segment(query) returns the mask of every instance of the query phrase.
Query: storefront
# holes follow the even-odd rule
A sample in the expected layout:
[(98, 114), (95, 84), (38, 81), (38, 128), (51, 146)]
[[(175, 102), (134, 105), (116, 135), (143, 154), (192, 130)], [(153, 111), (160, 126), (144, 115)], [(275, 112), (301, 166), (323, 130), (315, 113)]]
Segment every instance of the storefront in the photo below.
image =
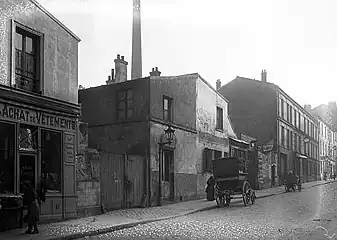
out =
[(71, 217), (76, 215), (76, 200), (75, 161), (77, 145), (77, 140), (78, 109), (76, 105), (40, 97), (30, 101), (28, 97), (24, 103), (7, 99), (18, 99), (23, 97), (17, 93), (16, 97), (9, 97), (5, 99), (0, 99), (0, 194), (22, 194), (23, 187), (22, 185), (24, 181), (30, 181), (36, 188), (40, 178), (44, 181), (46, 188), (46, 200), (41, 206), (41, 219), (61, 219)]

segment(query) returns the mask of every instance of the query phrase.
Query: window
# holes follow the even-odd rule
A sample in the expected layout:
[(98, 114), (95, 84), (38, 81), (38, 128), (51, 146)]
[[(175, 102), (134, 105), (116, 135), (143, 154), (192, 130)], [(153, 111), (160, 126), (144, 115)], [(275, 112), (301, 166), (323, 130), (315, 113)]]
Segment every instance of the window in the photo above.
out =
[(62, 150), (61, 146), (62, 140), (62, 135), (60, 132), (41, 130), (41, 176), (45, 183), (47, 192), (61, 192), (61, 177), (62, 155)]
[(285, 113), (284, 120), (290, 121), (289, 120), (289, 105), (287, 102), (285, 105), (285, 111), (284, 115)]
[(290, 141), (289, 143), (290, 137), (290, 132), (288, 128), (286, 131), (286, 138), (285, 136), (286, 140), (286, 146), (284, 147), (289, 148), (290, 148)]
[(285, 118), (284, 109), (284, 101), (285, 100), (281, 99), (281, 117), (284, 118)]
[(219, 130), (223, 130), (223, 109), (219, 107), (216, 108), (217, 113), (216, 128), (217, 129)]
[(204, 149), (203, 158), (203, 168), (204, 172), (212, 172), (212, 150), (208, 148), (206, 148)]
[(290, 135), (289, 148), (291, 150), (293, 150), (293, 135), (292, 131), (290, 131)]
[(21, 89), (33, 92), (40, 92), (40, 56), (40, 36), (37, 35), (20, 27), (16, 26), (15, 31), (15, 40), (14, 44), (15, 48), (15, 82), (17, 87)]
[(120, 120), (126, 120), (131, 118), (133, 114), (133, 97), (132, 90), (128, 90), (124, 91), (121, 91), (117, 93), (117, 119)]
[(168, 122), (172, 122), (173, 118), (172, 117), (172, 98), (171, 98), (164, 96), (163, 99), (163, 120)]
[(301, 115), (299, 111), (298, 114), (298, 118), (297, 119), (298, 121), (297, 126), (299, 130), (301, 127), (301, 122), (300, 124), (301, 120)]
[(214, 150), (214, 159), (217, 159), (222, 157), (222, 152), (220, 151)]
[(298, 142), (297, 138), (297, 134), (295, 133), (293, 133), (293, 150), (296, 151), (298, 150), (297, 145), (297, 140)]
[(15, 146), (15, 124), (10, 124), (0, 123), (0, 193), (14, 193), (14, 176), (15, 172), (14, 168)]
[(35, 151), (37, 150), (37, 128), (32, 126), (20, 124), (19, 137), (18, 139), (19, 143), (19, 148), (20, 150)]
[(296, 124), (298, 124), (297, 119), (297, 112), (294, 108), (294, 126), (297, 127), (299, 126)]
[(293, 114), (292, 106), (289, 105), (289, 121), (292, 125), (293, 123), (293, 118), (292, 114)]
[(301, 115), (300, 120), (300, 130), (304, 132), (305, 130), (305, 121), (303, 120), (305, 120), (303, 115), (302, 117)]
[(284, 148), (285, 144), (285, 129), (282, 125), (281, 132), (281, 146), (283, 146)]

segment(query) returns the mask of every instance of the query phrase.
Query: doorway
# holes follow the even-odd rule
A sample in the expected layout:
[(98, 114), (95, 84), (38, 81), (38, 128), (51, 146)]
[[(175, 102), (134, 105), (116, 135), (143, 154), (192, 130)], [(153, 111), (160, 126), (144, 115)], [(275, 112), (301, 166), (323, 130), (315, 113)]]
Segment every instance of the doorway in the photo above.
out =
[(162, 183), (163, 185), (162, 190), (162, 194), (163, 198), (172, 201), (174, 200), (174, 152), (173, 150), (163, 149), (163, 155), (162, 159), (163, 163), (162, 164)]
[(24, 189), (24, 182), (29, 182), (35, 189), (37, 177), (37, 160), (36, 155), (32, 154), (20, 154), (19, 157), (19, 181), (20, 185), (19, 188), (19, 192), (22, 193)]
[(272, 187), (275, 186), (275, 180), (276, 172), (276, 168), (275, 164), (272, 164), (271, 169), (271, 175)]

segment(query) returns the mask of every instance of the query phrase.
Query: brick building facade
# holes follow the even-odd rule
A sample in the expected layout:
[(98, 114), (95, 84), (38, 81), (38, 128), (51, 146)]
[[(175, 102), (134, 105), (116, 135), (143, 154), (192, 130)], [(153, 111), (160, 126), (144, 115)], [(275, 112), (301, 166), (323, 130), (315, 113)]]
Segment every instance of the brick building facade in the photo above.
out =
[(311, 115), (280, 88), (276, 85), (266, 81), (266, 72), (262, 72), (262, 81), (238, 77), (222, 87), (218, 90), (229, 102), (229, 115), (232, 121), (237, 135), (246, 134), (255, 138), (264, 147), (272, 149), (272, 156), (270, 156), (269, 171), (270, 183), (282, 184), (286, 174), (291, 170), (302, 177), (302, 181), (311, 181), (317, 179), (319, 174), (318, 153), (318, 123)]
[[(123, 57), (118, 56), (115, 61), (124, 60), (124, 66), (118, 65), (109, 78), (107, 85), (85, 89), (79, 91), (79, 100), (82, 105), (83, 120), (89, 124), (89, 147), (101, 149), (112, 152), (134, 154), (142, 156), (149, 161), (145, 165), (144, 191), (152, 205), (157, 203), (158, 195), (158, 182), (159, 164), (162, 163), (161, 182), (161, 200), (185, 200), (204, 196), (206, 181), (210, 174), (210, 165), (213, 158), (223, 156), (229, 151), (228, 144), (228, 135), (236, 137), (229, 121), (227, 113), (227, 101), (212, 87), (197, 74), (192, 74), (170, 77), (161, 77), (158, 69), (153, 69), (149, 77), (127, 81), (118, 77), (119, 68), (127, 65)], [(171, 146), (165, 146), (160, 150), (160, 143), (165, 130), (170, 126), (175, 130), (175, 144)]]
[(77, 130), (79, 113), (78, 98), (78, 44), (80, 39), (43, 8), (40, 4), (33, 0), (10, 0), (1, 2), (1, 23), (0, 53), (0, 194), (9, 194), (20, 195), (23, 191), (23, 182), (28, 181), (36, 187), (40, 178), (44, 180), (46, 185), (46, 200), (41, 206), (41, 219), (60, 219), (76, 216), (75, 160), (77, 147)]

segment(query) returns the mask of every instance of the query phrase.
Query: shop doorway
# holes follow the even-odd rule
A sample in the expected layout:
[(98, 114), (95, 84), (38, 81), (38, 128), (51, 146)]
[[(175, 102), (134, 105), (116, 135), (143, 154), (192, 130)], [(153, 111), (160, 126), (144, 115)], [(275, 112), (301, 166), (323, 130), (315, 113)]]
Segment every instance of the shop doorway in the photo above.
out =
[(174, 199), (174, 151), (170, 149), (163, 149), (162, 166), (162, 175), (161, 180), (162, 178), (162, 198), (171, 201), (175, 200)]
[(24, 182), (28, 182), (34, 187), (36, 186), (37, 176), (37, 160), (36, 155), (32, 154), (20, 154), (19, 157), (19, 183), (20, 181), (19, 192), (23, 193), (24, 187)]

